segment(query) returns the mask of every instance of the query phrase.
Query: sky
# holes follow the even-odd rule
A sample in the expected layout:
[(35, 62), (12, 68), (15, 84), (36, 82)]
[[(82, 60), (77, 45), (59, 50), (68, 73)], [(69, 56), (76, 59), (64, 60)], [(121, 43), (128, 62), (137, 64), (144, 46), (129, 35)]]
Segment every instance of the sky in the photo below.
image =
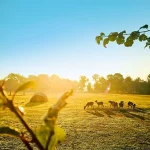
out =
[(125, 1), (117, 0), (109, 0), (105, 1), (99, 0), (77, 0), (73, 1), (67, 0), (58, 0), (54, 1), (50, 0), (12, 0), (0, 0), (0, 78), (4, 78), (10, 73), (18, 73), (27, 77), (29, 75), (47, 74), (49, 75), (56, 74), (64, 78), (68, 78), (74, 80), (78, 80), (81, 75), (84, 75), (90, 78), (96, 73), (105, 77), (109, 74), (120, 73), (125, 77), (130, 76), (134, 79), (137, 77), (146, 80), (147, 75), (150, 74), (150, 49), (144, 49), (145, 43), (136, 42), (133, 47), (127, 48), (122, 45), (118, 45), (114, 43), (108, 44), (106, 49), (102, 45), (97, 45), (95, 38), (101, 32), (108, 34), (111, 32), (121, 31), (125, 30), (129, 33), (138, 29), (142, 26), (146, 24), (150, 25), (150, 21), (149, 17), (150, 11), (149, 7), (150, 5), (150, 0), (123, 0)]

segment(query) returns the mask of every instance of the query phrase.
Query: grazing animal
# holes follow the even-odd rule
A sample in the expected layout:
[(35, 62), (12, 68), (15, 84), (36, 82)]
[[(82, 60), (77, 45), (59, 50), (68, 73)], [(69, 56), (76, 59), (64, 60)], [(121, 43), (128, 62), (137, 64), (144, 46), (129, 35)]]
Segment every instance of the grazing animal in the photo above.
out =
[(120, 107), (124, 107), (124, 101), (120, 101), (119, 106)]
[(113, 101), (109, 101), (110, 105), (110, 107), (117, 108), (118, 108), (118, 103)]
[(97, 104), (99, 108), (100, 105), (104, 107), (103, 102), (99, 102), (97, 100), (95, 101)]
[(129, 101), (128, 104), (128, 109), (130, 106), (133, 110), (136, 106), (136, 104), (134, 104), (134, 103)]
[(84, 107), (85, 110), (87, 106), (88, 108), (90, 105), (92, 109), (94, 106), (94, 102), (88, 102)]
[(133, 104), (133, 110), (136, 106), (136, 104)]

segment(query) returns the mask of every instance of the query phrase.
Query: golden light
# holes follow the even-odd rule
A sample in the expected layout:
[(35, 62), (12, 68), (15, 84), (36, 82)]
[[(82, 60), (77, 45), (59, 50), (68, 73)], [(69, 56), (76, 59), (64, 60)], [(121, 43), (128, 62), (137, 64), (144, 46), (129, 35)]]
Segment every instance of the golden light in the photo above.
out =
[(109, 86), (107, 89), (108, 90), (110, 90)]

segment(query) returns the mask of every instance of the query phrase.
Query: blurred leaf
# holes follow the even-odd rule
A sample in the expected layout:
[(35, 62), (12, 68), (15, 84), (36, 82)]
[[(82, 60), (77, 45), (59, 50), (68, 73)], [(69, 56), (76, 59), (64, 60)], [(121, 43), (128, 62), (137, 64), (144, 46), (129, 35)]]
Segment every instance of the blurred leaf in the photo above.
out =
[(139, 30), (142, 29), (148, 29), (148, 25), (146, 23), (145, 25), (139, 28)]
[[(38, 139), (41, 143), (43, 146), (44, 147), (46, 147), (47, 142), (51, 131), (53, 130), (46, 125), (43, 125), (41, 126), (35, 130), (35, 133)], [(54, 133), (54, 135), (52, 137), (48, 147), (48, 150), (53, 150), (56, 146), (58, 143), (63, 141), (66, 135), (64, 130), (62, 128), (55, 126)]]
[(71, 90), (66, 92), (59, 98), (59, 100), (51, 107), (53, 108), (49, 108), (48, 112), (42, 117), (44, 121), (46, 124), (47, 125), (52, 128), (53, 128), (57, 118), (58, 114), (58, 113), (67, 103), (65, 100), (70, 96), (73, 94), (73, 90)]
[(25, 83), (18, 88), (15, 92), (16, 93), (20, 91), (27, 90), (25, 89), (31, 88), (35, 88), (35, 82), (33, 81), (29, 81)]
[(141, 34), (139, 37), (139, 41), (143, 41), (147, 40), (147, 36), (145, 34)]
[(103, 42), (103, 45), (106, 49), (107, 47), (106, 46), (109, 42), (109, 38), (105, 38)]
[(48, 150), (49, 149), (50, 150), (54, 148), (57, 144), (61, 142), (65, 139), (66, 135), (65, 131), (61, 128), (57, 126), (55, 128), (55, 132), (54, 137), (53, 135), (50, 143), (49, 146)]
[(14, 129), (10, 127), (0, 127), (0, 134), (7, 134), (13, 136), (19, 137), (20, 135), (20, 131), (19, 133), (18, 129)]

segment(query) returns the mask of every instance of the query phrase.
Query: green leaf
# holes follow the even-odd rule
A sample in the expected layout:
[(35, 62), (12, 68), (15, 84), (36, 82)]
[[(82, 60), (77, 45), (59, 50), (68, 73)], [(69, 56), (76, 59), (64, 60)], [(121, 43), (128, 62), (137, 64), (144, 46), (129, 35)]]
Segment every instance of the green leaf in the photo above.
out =
[(104, 34), (106, 33), (101, 32), (100, 35), (101, 37), (106, 35)]
[(138, 31), (133, 31), (130, 35), (134, 41), (135, 40), (138, 39), (140, 35), (140, 32)]
[(133, 45), (133, 41), (131, 40), (126, 41), (124, 44), (126, 47), (131, 47)]
[(29, 81), (25, 83), (18, 88), (15, 92), (16, 93), (20, 91), (26, 90), (26, 89), (30, 88), (34, 88), (35, 86), (35, 82), (33, 81)]
[(131, 47), (133, 45), (134, 41), (132, 37), (130, 35), (126, 40), (124, 44), (126, 47)]
[(100, 36), (96, 36), (96, 39), (95, 37), (97, 44), (100, 44), (100, 41), (104, 39)]
[(117, 38), (116, 41), (118, 45), (120, 45), (124, 43), (125, 41), (125, 40), (124, 36), (121, 36)]
[(150, 48), (150, 42), (146, 42), (146, 44), (144, 48), (146, 48), (148, 45)]
[(110, 33), (108, 37), (110, 42), (111, 40), (112, 42), (115, 41), (118, 35), (118, 32), (114, 32)]
[(139, 30), (142, 29), (148, 29), (148, 25), (146, 23), (145, 25), (139, 28)]
[(53, 137), (52, 138), (51, 142), (50, 142), (48, 150), (49, 149), (50, 150), (54, 148), (57, 144), (61, 142), (65, 139), (66, 135), (65, 131), (61, 128), (57, 126), (55, 128), (55, 133)]
[(147, 36), (145, 34), (141, 34), (139, 37), (139, 41), (143, 41), (147, 40)]
[(106, 46), (109, 42), (109, 38), (105, 38), (103, 42), (103, 45), (106, 49), (107, 47)]
[(0, 134), (7, 134), (13, 136), (19, 137), (20, 135), (20, 131), (19, 133), (18, 129), (14, 129), (10, 127), (0, 127)]
[(146, 39), (148, 40), (146, 41), (150, 42), (150, 37)]
[[(38, 139), (41, 143), (43, 146), (43, 147), (47, 147), (46, 146), (51, 130), (53, 130), (46, 125), (43, 125), (41, 126), (35, 130), (35, 133)], [(66, 135), (64, 130), (62, 128), (55, 126), (54, 133), (54, 135), (52, 137), (48, 147), (48, 150), (51, 150), (55, 148), (58, 143), (63, 141)]]
[(122, 35), (126, 33), (125, 29), (124, 31), (123, 31), (118, 34), (118, 38), (120, 36), (124, 36)]

